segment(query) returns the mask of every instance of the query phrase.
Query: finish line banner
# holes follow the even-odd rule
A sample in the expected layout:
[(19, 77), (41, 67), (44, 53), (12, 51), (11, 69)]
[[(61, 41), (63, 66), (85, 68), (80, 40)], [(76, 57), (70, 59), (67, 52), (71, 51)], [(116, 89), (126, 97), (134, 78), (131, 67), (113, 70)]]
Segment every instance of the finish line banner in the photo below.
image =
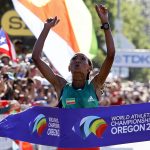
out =
[(137, 142), (150, 140), (150, 103), (144, 103), (142, 104), (137, 104), (117, 106), (101, 107), (97, 108), (75, 109), (62, 109), (46, 107), (38, 107), (40, 106), (33, 107), (23, 112), (9, 116), (0, 122), (0, 137), (8, 137), (12, 139), (24, 141), (44, 145), (60, 147), (65, 148), (83, 148), (98, 147), (121, 144)]

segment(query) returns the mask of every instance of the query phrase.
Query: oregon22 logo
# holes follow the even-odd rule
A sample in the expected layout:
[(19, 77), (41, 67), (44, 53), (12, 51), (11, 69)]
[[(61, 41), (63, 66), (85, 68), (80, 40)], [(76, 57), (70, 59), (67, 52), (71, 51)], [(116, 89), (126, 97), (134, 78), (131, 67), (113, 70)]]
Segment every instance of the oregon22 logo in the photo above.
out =
[(45, 116), (43, 114), (39, 114), (34, 120), (35, 121), (31, 121), (29, 124), (30, 129), (32, 133), (36, 132), (39, 136), (42, 135), (42, 134), (47, 126), (47, 122)]
[(82, 118), (80, 122), (76, 123), (72, 128), (73, 131), (84, 139), (86, 138), (92, 133), (96, 136), (100, 138), (100, 136), (101, 138), (103, 134), (107, 127), (107, 124), (104, 119), (101, 118), (97, 116), (88, 116), (83, 118)]

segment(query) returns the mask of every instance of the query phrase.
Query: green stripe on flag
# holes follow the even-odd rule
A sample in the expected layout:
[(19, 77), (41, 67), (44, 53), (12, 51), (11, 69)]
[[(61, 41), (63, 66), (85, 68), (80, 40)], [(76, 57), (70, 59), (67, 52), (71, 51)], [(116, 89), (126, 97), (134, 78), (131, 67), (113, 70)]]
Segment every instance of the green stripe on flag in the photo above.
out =
[(95, 31), (93, 26), (92, 29), (92, 34), (91, 47), (89, 53), (91, 54), (90, 57), (93, 58), (97, 55), (98, 49), (98, 45), (96, 36)]

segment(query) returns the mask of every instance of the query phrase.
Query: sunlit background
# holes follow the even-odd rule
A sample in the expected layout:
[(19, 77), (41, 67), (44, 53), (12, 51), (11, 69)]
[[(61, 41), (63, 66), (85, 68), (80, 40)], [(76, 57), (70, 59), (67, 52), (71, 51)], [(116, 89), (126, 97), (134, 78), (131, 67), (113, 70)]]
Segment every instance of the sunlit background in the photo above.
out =
[[(77, 41), (80, 47), (92, 60), (94, 68), (91, 77), (95, 75), (101, 66), (105, 58), (106, 52), (106, 48), (104, 34), (100, 28), (101, 24), (94, 7), (94, 3), (102, 3), (109, 9), (109, 21), (112, 31), (116, 49), (116, 54), (115, 61), (106, 82), (103, 93), (99, 102), (101, 106), (118, 105), (141, 103), (150, 102), (150, 29), (150, 0), (83, 0), (84, 3), (88, 10), (87, 16), (91, 15), (92, 23), (90, 27), (89, 27), (84, 20), (75, 25), (77, 18), (72, 18), (72, 22), (74, 22), (74, 32), (76, 31), (82, 33), (82, 28), (78, 29), (82, 24), (88, 36), (89, 34), (93, 43), (88, 46), (90, 37), (85, 38), (79, 37)], [(19, 13), (15, 10), (11, 0), (0, 0), (0, 26), (8, 35), (11, 41), (14, 46), (19, 63), (15, 63), (10, 60), (10, 58), (5, 58), (1, 52), (0, 58), (1, 80), (3, 76), (8, 79), (9, 85), (2, 85), (2, 82), (0, 83), (2, 88), (8, 86), (9, 91), (7, 90), (0, 93), (0, 99), (10, 100), (13, 99), (17, 100), (21, 104), (22, 111), (33, 105), (48, 105), (53, 107), (58, 103), (56, 94), (53, 86), (44, 79), (32, 61), (31, 56), (33, 46), (36, 40), (36, 36), (33, 31), (31, 31), (29, 26), (25, 23)], [(136, 150), (140, 149), (147, 150), (145, 145), (150, 143), (147, 142), (142, 144), (134, 144), (102, 148), (102, 150)], [(37, 7), (42, 7), (51, 0), (41, 1), (28, 0)], [(59, 73), (59, 69), (54, 65), (52, 60), (45, 56), (45, 60), (51, 64), (54, 69), (54, 71)], [(12, 145), (12, 141), (1, 140), (0, 145), (7, 145), (6, 148)], [(91, 47), (88, 51), (84, 49), (84, 43), (86, 47)], [(83, 16), (77, 12), (76, 12), (76, 16)], [(0, 43), (3, 40), (0, 36)], [(56, 55), (54, 59), (58, 59)], [(40, 150), (46, 150), (44, 148)]]

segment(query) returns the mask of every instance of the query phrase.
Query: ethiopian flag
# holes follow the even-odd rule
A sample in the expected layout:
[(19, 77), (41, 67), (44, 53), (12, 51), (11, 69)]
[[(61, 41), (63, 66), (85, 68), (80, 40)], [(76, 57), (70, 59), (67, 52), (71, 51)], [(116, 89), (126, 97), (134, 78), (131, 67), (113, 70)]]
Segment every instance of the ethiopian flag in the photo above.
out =
[(45, 42), (43, 50), (46, 55), (60, 74), (64, 77), (67, 78), (69, 74), (68, 70), (68, 66), (71, 58), (76, 52), (80, 52), (84, 53), (89, 57), (94, 56), (96, 52), (97, 48), (97, 43), (92, 23), (92, 19), (91, 15), (89, 11), (82, 0), (12, 0), (13, 3), (16, 10), (20, 16), (24, 21), (36, 38), (40, 35), (44, 25), (44, 21), (48, 18), (57, 16), (60, 20), (59, 24), (55, 27), (51, 29)]

